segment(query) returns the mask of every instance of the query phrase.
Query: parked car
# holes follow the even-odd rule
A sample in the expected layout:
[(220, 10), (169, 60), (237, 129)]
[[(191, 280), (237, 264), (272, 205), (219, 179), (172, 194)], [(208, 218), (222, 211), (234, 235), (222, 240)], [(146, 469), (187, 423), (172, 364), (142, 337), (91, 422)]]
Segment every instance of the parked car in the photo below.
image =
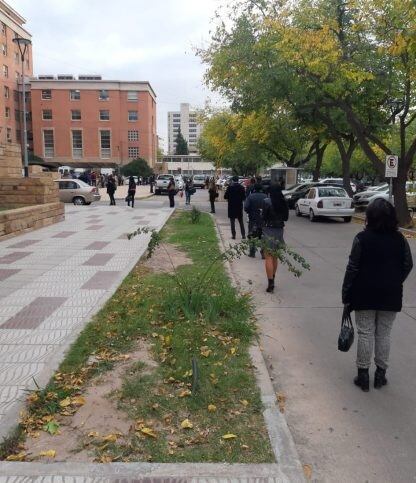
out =
[(362, 208), (366, 208), (370, 203), (376, 199), (380, 198), (384, 199), (388, 199), (389, 195), (389, 187), (386, 183), (382, 185), (378, 186), (368, 190), (355, 194), (353, 198), (354, 202), (354, 206), (359, 209)]
[[(322, 184), (328, 184), (332, 186), (338, 186), (343, 187), (344, 183), (342, 178), (327, 178), (320, 180), (321, 185)], [(354, 194), (357, 190), (357, 188), (355, 184), (356, 183), (350, 182), (351, 188)]]
[(354, 213), (353, 202), (344, 189), (337, 186), (324, 186), (320, 185), (309, 189), (305, 197), (300, 199), (296, 203), (295, 208), (297, 216), (308, 215), (311, 222), (316, 221), (317, 217), (339, 217), (343, 218), (345, 222), (350, 222)]
[(297, 201), (300, 199), (305, 197), (310, 188), (316, 186), (320, 186), (321, 184), (317, 182), (312, 183), (304, 183), (296, 186), (288, 190), (283, 191), (284, 196), (289, 208), (294, 209)]
[(195, 188), (204, 188), (205, 186), (206, 175), (194, 175), (193, 178), (193, 183)]
[(61, 179), (54, 182), (58, 183), (59, 191), (59, 197), (61, 202), (68, 203), (72, 203), (75, 205), (89, 205), (93, 202), (101, 199), (98, 188), (93, 187), (82, 181), (77, 179)]
[(182, 176), (180, 175), (176, 175), (175, 177), (174, 175), (175, 184), (177, 189), (179, 190), (183, 190), (184, 188), (184, 180)]
[[(167, 194), (167, 189), (169, 182), (172, 177), (172, 175), (168, 174), (161, 174), (156, 177), (155, 186), (155, 195), (159, 195), (164, 193)], [(176, 193), (178, 191), (176, 188)], [(176, 183), (175, 186), (176, 187)]]

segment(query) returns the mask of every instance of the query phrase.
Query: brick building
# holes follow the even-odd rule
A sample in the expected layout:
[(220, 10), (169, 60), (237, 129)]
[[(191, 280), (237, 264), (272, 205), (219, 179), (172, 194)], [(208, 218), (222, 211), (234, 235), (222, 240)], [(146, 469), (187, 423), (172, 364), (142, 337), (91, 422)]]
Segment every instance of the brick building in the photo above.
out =
[[(26, 20), (3, 0), (0, 0), (0, 97), (2, 101), (0, 104), (0, 144), (7, 143), (21, 143), (22, 129), (21, 130), (22, 114), (21, 102), (22, 66), (18, 47), (12, 40), (17, 36), (31, 40), (31, 35), (24, 28)], [(30, 77), (33, 71), (32, 58), (32, 49), (30, 45), (26, 54), (25, 76)], [(28, 129), (28, 139), (31, 140), (31, 127), (29, 122)], [(29, 101), (30, 94), (26, 95)], [(30, 122), (30, 114), (28, 117)]]
[(55, 76), (41, 76), (31, 80), (31, 103), (33, 127), (34, 154), (54, 164), (85, 166), (118, 164), (122, 165), (139, 156), (147, 160), (150, 166), (154, 166), (157, 154), (156, 113), (156, 96), (149, 82), (111, 81), (102, 80), (100, 76), (80, 76), (76, 78), (70, 75)]

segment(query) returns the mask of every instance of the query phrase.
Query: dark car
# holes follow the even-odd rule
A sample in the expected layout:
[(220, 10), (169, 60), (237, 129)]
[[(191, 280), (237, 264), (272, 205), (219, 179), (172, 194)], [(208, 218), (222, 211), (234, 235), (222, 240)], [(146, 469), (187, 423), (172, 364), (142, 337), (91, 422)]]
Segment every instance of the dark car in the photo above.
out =
[(316, 186), (322, 186), (322, 184), (318, 182), (308, 183), (300, 184), (296, 186), (289, 190), (283, 192), (285, 199), (290, 209), (294, 209), (297, 201), (305, 196), (309, 189)]

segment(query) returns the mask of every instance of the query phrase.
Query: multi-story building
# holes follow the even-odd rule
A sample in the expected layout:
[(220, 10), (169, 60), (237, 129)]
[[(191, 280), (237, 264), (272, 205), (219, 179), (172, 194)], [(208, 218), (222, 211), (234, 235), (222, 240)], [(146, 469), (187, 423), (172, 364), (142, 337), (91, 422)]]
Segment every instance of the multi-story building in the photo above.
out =
[(168, 153), (172, 155), (175, 154), (176, 148), (176, 138), (179, 131), (180, 130), (183, 136), (188, 143), (189, 154), (198, 154), (198, 141), (203, 127), (197, 122), (198, 116), (196, 111), (190, 111), (190, 105), (186, 103), (182, 103), (180, 106), (180, 111), (173, 112), (168, 112)]
[(85, 166), (123, 165), (138, 157), (146, 159), (151, 167), (155, 165), (157, 154), (156, 114), (156, 96), (149, 82), (112, 81), (102, 80), (101, 76), (77, 76), (67, 75), (49, 76), (45, 75), (31, 80), (31, 102), (33, 126), (34, 154), (43, 158), (53, 164)]
[[(3, 0), (0, 0), (0, 94), (2, 101), (0, 104), (0, 143), (20, 143), (22, 135), (22, 101), (21, 97), (22, 77), (22, 64), (18, 45), (12, 41), (16, 37), (20, 37), (31, 40), (31, 35), (23, 27), (26, 22), (26, 20)], [(33, 71), (32, 60), (32, 49), (29, 45), (25, 57), (25, 63), (24, 68), (25, 74), (25, 78), (31, 76)], [(31, 141), (31, 127), (29, 121), (28, 130), (29, 145)], [(28, 101), (31, 94), (27, 94)], [(30, 114), (27, 119), (30, 121)]]

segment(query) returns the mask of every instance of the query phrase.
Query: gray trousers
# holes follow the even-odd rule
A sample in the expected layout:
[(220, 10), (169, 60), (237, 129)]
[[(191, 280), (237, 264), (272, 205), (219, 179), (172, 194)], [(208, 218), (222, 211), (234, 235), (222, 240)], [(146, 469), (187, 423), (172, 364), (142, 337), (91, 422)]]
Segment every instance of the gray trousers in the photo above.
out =
[(371, 364), (371, 359), (374, 349), (375, 355), (375, 365), (383, 369), (387, 369), (388, 365), (390, 349), (390, 335), (393, 323), (396, 317), (397, 312), (368, 310), (355, 312), (358, 336), (357, 355), (357, 368), (368, 369)]

